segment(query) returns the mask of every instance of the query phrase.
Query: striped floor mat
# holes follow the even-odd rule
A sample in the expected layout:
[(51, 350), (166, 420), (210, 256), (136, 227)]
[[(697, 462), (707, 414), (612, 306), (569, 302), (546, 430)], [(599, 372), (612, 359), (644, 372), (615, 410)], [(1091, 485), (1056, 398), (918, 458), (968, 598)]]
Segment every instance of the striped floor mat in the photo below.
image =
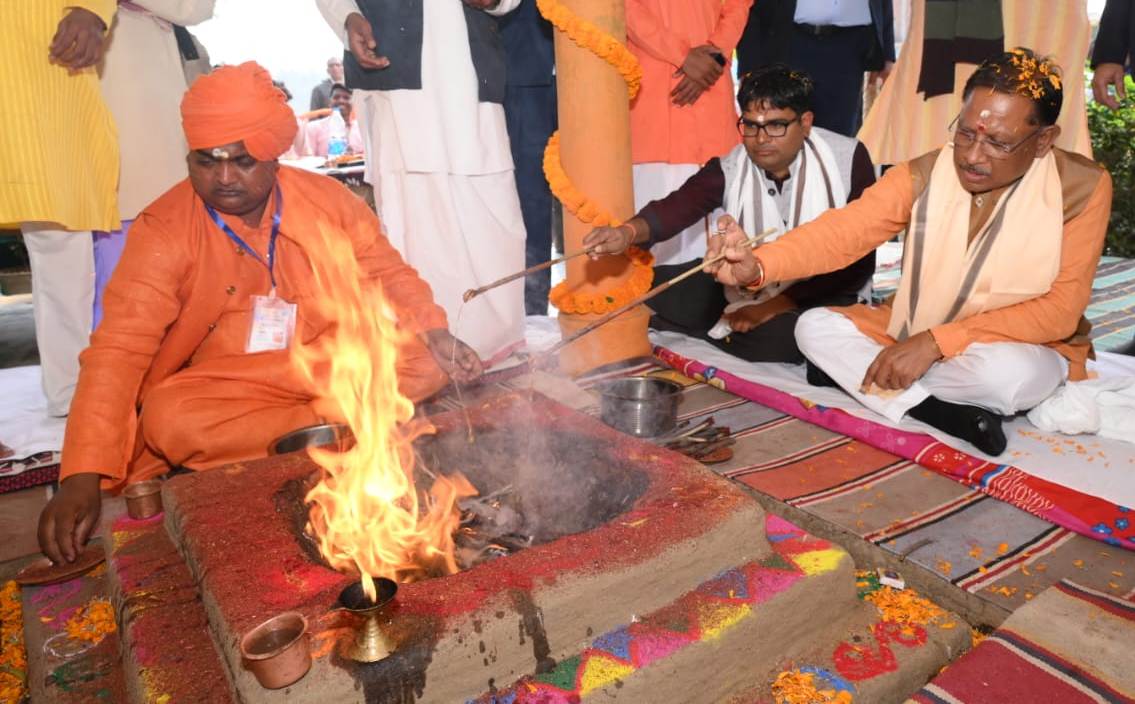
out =
[(1101, 261), (1093, 285), (1093, 295), (1086, 314), (1093, 324), (1092, 339), (1098, 350), (1112, 350), (1131, 341), (1135, 336), (1135, 260), (1105, 257)]
[(734, 459), (711, 468), (744, 484), (934, 572), (955, 585), (1005, 609), (1013, 610), (1065, 577), (1108, 594), (1135, 597), (1135, 551), (1110, 546), (1067, 530), (882, 449), (685, 377), (670, 369), (659, 373), (687, 383), (680, 407), (681, 417), (696, 422), (711, 415), (717, 424), (730, 427), (736, 440)]
[(975, 648), (953, 663), (907, 702), (919, 704), (986, 704), (994, 702), (1027, 702), (1035, 704), (1135, 703), (1135, 671), (1132, 667), (1132, 645), (1135, 641), (1135, 604), (1071, 582), (1061, 582), (1046, 591), (1033, 602), (1014, 613), (995, 631)]

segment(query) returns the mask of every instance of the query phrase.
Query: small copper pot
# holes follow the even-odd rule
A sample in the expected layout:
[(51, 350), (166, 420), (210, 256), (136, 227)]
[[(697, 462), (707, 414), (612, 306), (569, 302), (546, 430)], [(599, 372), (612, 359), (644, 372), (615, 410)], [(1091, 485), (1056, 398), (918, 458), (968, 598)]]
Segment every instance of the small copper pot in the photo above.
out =
[(128, 515), (134, 519), (145, 519), (156, 515), (163, 510), (161, 491), (162, 482), (158, 480), (148, 480), (128, 485), (123, 491), (126, 501)]
[(269, 689), (278, 689), (295, 683), (307, 673), (311, 665), (307, 620), (302, 614), (293, 611), (280, 614), (269, 619), (244, 635), (240, 643), (241, 652), (247, 668), (253, 673), (262, 687)]

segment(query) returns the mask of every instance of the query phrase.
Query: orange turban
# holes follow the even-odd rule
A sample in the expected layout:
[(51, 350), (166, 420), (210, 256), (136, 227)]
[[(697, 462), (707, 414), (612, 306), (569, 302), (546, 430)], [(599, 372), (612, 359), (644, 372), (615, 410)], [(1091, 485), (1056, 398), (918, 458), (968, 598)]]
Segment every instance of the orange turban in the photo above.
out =
[(297, 120), (282, 91), (275, 87), (268, 71), (255, 62), (250, 61), (236, 66), (224, 66), (198, 78), (184, 96), (181, 103), (182, 124), (190, 149), (201, 149), (242, 142), (250, 155), (260, 161), (274, 160), (290, 148), (297, 130)]

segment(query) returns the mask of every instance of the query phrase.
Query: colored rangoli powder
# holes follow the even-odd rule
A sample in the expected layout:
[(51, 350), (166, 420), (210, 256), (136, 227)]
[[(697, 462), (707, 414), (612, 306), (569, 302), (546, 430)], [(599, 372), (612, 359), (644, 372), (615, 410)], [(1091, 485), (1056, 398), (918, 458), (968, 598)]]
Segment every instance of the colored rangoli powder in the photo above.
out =
[(26, 692), (27, 662), (23, 631), (22, 612), (19, 586), (13, 581), (8, 581), (0, 591), (0, 702), (21, 702)]
[(116, 627), (113, 608), (107, 599), (96, 598), (91, 600), (70, 618), (64, 625), (65, 631), (72, 639), (84, 641), (95, 644), (101, 641), (106, 635), (115, 631)]

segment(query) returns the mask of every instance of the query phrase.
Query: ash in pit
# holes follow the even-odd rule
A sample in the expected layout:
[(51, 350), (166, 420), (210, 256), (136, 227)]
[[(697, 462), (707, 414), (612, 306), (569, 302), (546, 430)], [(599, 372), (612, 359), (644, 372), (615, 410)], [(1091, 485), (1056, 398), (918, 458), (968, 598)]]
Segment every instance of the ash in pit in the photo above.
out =
[[(454, 536), (457, 562), (463, 570), (521, 549), (596, 528), (626, 511), (647, 488), (648, 478), (630, 463), (619, 459), (611, 443), (573, 432), (551, 432), (526, 424), (511, 428), (476, 428), (474, 442), (470, 443), (464, 427), (419, 440), (415, 445), (417, 454), (416, 485), (421, 491), (429, 488), (434, 476), (462, 472), (478, 491), (478, 495), (460, 501), (461, 523)], [(276, 495), (277, 509), (289, 516), (304, 552), (314, 561), (325, 564), (314, 541), (306, 534), (307, 508), (302, 499), (319, 476), (314, 474), (308, 481), (287, 483)]]

